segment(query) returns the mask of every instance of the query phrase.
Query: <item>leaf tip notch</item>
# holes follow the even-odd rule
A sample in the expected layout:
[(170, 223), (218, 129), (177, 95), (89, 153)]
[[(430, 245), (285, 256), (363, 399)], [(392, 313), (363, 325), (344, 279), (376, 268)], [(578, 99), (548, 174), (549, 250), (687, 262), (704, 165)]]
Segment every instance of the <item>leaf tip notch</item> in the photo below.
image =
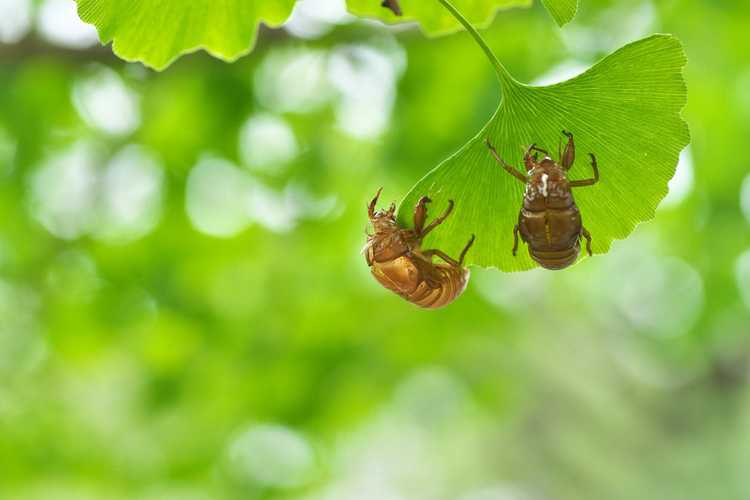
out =
[(542, 3), (555, 21), (559, 27), (563, 27), (574, 19), (578, 11), (579, 4), (579, 0), (542, 0)]

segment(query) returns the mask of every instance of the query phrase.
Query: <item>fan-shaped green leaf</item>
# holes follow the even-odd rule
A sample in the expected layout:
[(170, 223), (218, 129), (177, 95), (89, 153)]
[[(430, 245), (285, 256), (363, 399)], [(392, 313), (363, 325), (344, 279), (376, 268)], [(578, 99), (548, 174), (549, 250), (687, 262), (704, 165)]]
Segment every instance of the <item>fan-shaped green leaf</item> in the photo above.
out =
[(455, 210), (445, 223), (431, 234), (425, 245), (456, 255), (473, 232), (478, 239), (467, 257), (468, 263), (508, 271), (527, 270), (536, 265), (528, 256), (522, 242), (517, 258), (512, 256), (513, 234), (523, 196), (524, 186), (500, 167), (491, 156), (484, 142), (487, 137), (506, 161), (523, 171), (521, 163), (524, 148), (533, 142), (555, 153), (563, 128), (574, 133), (579, 157), (568, 175), (574, 179), (588, 178), (592, 174), (586, 153), (593, 152), (597, 155), (602, 180), (596, 185), (577, 189), (574, 194), (582, 215), (584, 226), (592, 233), (594, 253), (608, 252), (612, 240), (628, 237), (638, 223), (652, 218), (659, 202), (666, 195), (668, 182), (674, 174), (680, 151), (689, 143), (689, 131), (679, 114), (686, 103), (686, 89), (682, 74), (686, 59), (680, 42), (670, 35), (655, 35), (626, 46), (604, 59), (580, 76), (559, 84), (545, 87), (526, 86), (513, 80), (495, 59), (503, 89), (503, 99), (495, 115), (476, 137), (419, 181), (401, 203), (398, 216), (402, 224), (411, 225), (411, 212), (419, 197), (426, 194), (435, 201), (431, 209), (434, 215), (445, 207), (449, 199), (455, 200)]
[(250, 51), (256, 39), (258, 24), (264, 22), (269, 25), (278, 25), (287, 19), (293, 7), (295, 0), (103, 0), (77, 0), (79, 15), (83, 21), (96, 25), (102, 43), (112, 42), (115, 54), (128, 61), (140, 61), (156, 69), (163, 69), (181, 54), (203, 49), (217, 57), (228, 60), (232, 60)]
[(559, 26), (563, 26), (569, 22), (575, 17), (578, 7), (578, 0), (542, 0), (542, 2)]

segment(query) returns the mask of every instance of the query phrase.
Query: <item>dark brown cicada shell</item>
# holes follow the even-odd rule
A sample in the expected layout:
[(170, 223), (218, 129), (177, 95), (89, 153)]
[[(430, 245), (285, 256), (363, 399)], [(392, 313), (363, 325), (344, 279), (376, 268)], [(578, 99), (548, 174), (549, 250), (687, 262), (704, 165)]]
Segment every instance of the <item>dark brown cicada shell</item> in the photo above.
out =
[[(428, 197), (423, 196), (416, 205), (414, 212), (414, 229), (404, 229), (398, 226), (395, 217), (395, 203), (387, 210), (374, 210), (382, 188), (369, 204), (368, 213), (374, 232), (369, 236), (363, 252), (373, 275), (384, 287), (396, 293), (411, 303), (424, 308), (439, 308), (452, 302), (464, 291), (471, 272), (463, 266), (464, 257), (474, 242), (473, 235), (461, 253), (459, 260), (455, 260), (438, 249), (426, 250), (421, 249), (422, 240), (446, 219), (451, 212), (454, 204), (451, 199), (445, 212), (426, 226)], [(433, 257), (439, 257), (445, 263), (433, 263)]]
[[(585, 237), (587, 253), (591, 255), (591, 234), (583, 227), (580, 213), (572, 194), (572, 188), (594, 185), (600, 179), (596, 158), (592, 152), (590, 154), (594, 176), (590, 179), (580, 180), (568, 180), (566, 175), (575, 161), (575, 147), (572, 133), (562, 131), (568, 141), (558, 163), (551, 159), (548, 152), (532, 144), (525, 153), (524, 160), (526, 175), (505, 162), (498, 154), (494, 147), (487, 141), (491, 153), (507, 172), (526, 185), (523, 203), (519, 216), (518, 223), (514, 228), (514, 239), (513, 256), (517, 254), (519, 232), (523, 241), (527, 244), (530, 256), (544, 268), (555, 270), (566, 268), (575, 262), (580, 252), (580, 240)], [(543, 160), (538, 161), (538, 153), (544, 154)]]

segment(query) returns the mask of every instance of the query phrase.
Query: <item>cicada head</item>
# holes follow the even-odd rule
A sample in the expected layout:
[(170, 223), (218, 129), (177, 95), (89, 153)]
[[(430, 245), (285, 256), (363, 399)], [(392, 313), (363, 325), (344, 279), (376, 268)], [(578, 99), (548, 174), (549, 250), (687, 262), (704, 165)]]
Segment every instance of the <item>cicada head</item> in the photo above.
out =
[(368, 216), (375, 233), (384, 233), (398, 230), (398, 225), (395, 216), (396, 206), (393, 202), (388, 209), (374, 210), (382, 189), (380, 188), (368, 206)]
[(537, 164), (544, 169), (552, 169), (558, 166), (556, 164), (550, 157), (546, 156)]

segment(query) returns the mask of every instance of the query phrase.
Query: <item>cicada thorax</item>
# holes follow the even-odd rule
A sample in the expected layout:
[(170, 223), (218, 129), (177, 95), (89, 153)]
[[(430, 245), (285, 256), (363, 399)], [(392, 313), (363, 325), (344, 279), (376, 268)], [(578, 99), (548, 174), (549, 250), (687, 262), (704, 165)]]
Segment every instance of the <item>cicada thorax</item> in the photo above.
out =
[(378, 232), (368, 237), (366, 248), (367, 265), (372, 265), (376, 263), (388, 262), (406, 255), (410, 250), (410, 240), (412, 240), (406, 232), (396, 227), (390, 230)]
[(569, 183), (563, 169), (552, 160), (542, 162), (529, 173), (527, 185), (524, 195), (523, 206), (519, 215), (518, 227), (523, 240), (527, 243), (530, 256), (543, 267), (550, 269), (562, 269), (575, 262), (580, 252), (580, 240), (582, 227), (581, 216), (572, 194)]

